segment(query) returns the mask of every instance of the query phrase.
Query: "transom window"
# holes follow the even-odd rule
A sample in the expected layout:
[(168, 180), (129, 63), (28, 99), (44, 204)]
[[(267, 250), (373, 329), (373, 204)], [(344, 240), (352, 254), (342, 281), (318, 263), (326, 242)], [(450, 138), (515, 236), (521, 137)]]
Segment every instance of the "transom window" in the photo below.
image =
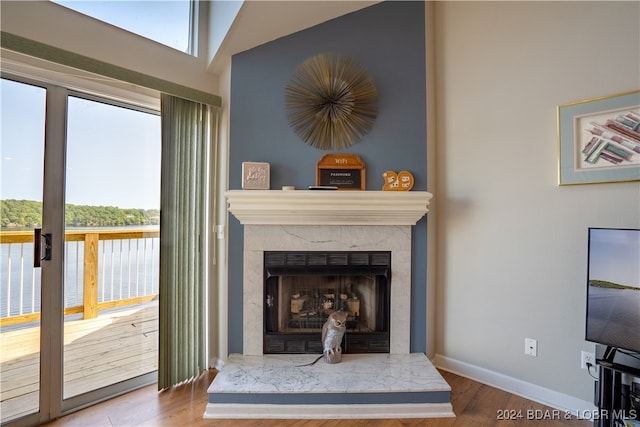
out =
[(155, 41), (170, 47), (190, 54), (194, 54), (192, 47), (194, 42), (191, 38), (193, 18), (193, 11), (197, 0), (139, 0), (107, 1), (97, 0), (93, 1), (81, 0), (50, 0), (55, 3), (73, 10)]

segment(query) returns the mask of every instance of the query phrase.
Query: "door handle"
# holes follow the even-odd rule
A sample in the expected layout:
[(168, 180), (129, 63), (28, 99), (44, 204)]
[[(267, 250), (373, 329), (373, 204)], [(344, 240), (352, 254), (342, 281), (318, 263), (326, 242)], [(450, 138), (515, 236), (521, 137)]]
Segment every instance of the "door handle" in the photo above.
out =
[[(34, 228), (34, 268), (41, 267), (41, 261), (46, 260), (51, 260), (52, 242), (52, 235), (49, 233), (43, 234), (41, 228)], [(42, 254), (42, 241), (44, 238), (44, 257)]]
[(41, 266), (41, 228), (34, 228), (34, 246), (33, 267), (36, 268), (42, 267)]
[(44, 237), (45, 249), (44, 256), (42, 256), (41, 260), (51, 260), (52, 244), (52, 235), (49, 233), (45, 234), (42, 234), (43, 239)]

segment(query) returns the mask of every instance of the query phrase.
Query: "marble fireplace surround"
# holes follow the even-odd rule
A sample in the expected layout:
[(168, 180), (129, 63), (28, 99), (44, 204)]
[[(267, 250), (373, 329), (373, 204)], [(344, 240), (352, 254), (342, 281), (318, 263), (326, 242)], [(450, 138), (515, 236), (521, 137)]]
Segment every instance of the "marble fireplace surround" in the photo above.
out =
[[(226, 419), (246, 418), (305, 419), (422, 418), (455, 416), (450, 401), (451, 388), (423, 353), (410, 353), (411, 261), (411, 227), (426, 214), (431, 194), (422, 192), (338, 191), (299, 191), (241, 190), (226, 192), (230, 212), (244, 224), (243, 299), (243, 354), (231, 354), (208, 389), (209, 398), (203, 418)], [(310, 354), (263, 354), (263, 252), (272, 250), (315, 251), (391, 251), (391, 274), (390, 353), (345, 354), (341, 363), (309, 365), (318, 355)]]
[(263, 252), (283, 250), (319, 251), (392, 251), (391, 278), (390, 354), (410, 354), (411, 266), (411, 227), (428, 212), (428, 204), (433, 195), (421, 191), (399, 192), (389, 191), (245, 190), (233, 190), (226, 193), (230, 212), (244, 225), (243, 294), (243, 355), (263, 355), (263, 307), (264, 301)]

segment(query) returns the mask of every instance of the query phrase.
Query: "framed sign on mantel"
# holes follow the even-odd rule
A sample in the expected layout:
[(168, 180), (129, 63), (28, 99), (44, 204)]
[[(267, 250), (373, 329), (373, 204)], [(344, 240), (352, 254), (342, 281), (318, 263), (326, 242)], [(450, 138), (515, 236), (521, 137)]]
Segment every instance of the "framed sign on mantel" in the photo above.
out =
[(359, 156), (352, 154), (325, 154), (316, 165), (316, 185), (323, 187), (334, 187), (339, 190), (365, 190), (366, 175), (365, 174), (366, 169), (364, 163)]

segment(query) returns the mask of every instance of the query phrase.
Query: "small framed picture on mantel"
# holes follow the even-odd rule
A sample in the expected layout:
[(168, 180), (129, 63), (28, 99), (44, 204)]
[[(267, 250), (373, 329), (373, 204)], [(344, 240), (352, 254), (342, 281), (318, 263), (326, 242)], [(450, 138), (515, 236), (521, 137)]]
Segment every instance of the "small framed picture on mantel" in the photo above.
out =
[(316, 169), (316, 186), (329, 187), (335, 187), (339, 190), (365, 190), (366, 178), (366, 170), (365, 165), (361, 158), (354, 154), (325, 154), (317, 164)]

